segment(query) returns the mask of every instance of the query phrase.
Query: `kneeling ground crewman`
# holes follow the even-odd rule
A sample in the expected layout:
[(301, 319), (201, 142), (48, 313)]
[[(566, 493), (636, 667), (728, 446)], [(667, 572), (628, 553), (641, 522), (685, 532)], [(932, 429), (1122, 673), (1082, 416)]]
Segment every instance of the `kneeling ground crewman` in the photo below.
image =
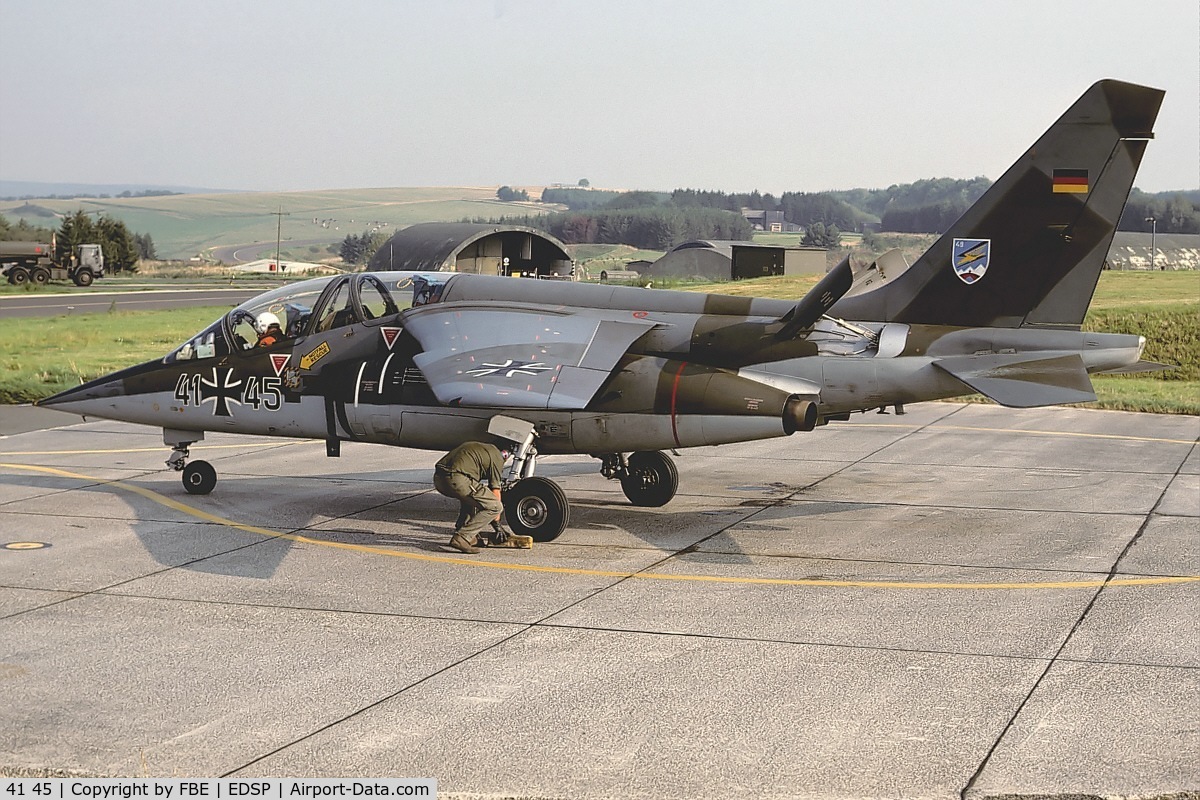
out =
[(530, 546), (532, 541), (509, 541), (529, 537), (509, 537), (499, 525), (499, 518), (502, 511), (501, 492), (503, 465), (510, 452), (506, 449), (502, 450), (490, 444), (478, 442), (466, 442), (451, 451), (436, 463), (433, 485), (440, 494), (460, 501), (460, 513), (449, 546), (463, 553), (474, 554), (480, 552), (476, 545), (482, 531), (491, 526), (494, 533), (490, 540), (495, 545)]

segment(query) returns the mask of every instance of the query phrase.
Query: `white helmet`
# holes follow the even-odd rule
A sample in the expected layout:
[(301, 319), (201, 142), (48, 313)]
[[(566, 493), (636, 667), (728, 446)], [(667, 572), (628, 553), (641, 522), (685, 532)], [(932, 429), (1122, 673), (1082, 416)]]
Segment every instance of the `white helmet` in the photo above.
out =
[(260, 334), (265, 333), (271, 325), (281, 326), (279, 318), (273, 313), (268, 311), (258, 315), (255, 322), (256, 331)]

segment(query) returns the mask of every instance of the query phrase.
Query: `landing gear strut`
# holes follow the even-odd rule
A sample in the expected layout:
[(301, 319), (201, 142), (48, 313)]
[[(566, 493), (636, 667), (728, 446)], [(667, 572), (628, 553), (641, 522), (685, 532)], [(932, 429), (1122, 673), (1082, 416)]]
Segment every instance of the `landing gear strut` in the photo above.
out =
[(570, 509), (565, 493), (555, 482), (535, 475), (537, 451), (533, 425), (525, 421), (497, 415), (489, 423), (489, 432), (516, 443), (512, 464), (503, 488), (502, 497), (505, 518), (514, 534), (532, 537), (535, 542), (546, 542), (557, 538), (565, 529), (569, 521)]
[(211, 493), (217, 482), (216, 469), (208, 462), (199, 459), (188, 464), (189, 446), (195, 442), (203, 439), (203, 433), (171, 431), (164, 428), (164, 443), (172, 446), (172, 452), (165, 464), (172, 469), (182, 473), (182, 482), (185, 489), (189, 494), (204, 495)]
[(678, 472), (672, 459), (661, 451), (639, 451), (627, 456), (623, 454), (612, 454), (604, 456), (601, 471), (605, 478), (620, 480), (623, 492), (634, 505), (645, 507), (661, 507), (673, 499), (678, 487)]

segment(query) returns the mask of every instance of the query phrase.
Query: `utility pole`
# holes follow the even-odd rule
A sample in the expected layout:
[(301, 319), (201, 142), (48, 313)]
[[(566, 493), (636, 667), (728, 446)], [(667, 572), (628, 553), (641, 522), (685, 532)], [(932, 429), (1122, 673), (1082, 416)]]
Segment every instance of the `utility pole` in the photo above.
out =
[(1151, 270), (1153, 270), (1157, 267), (1156, 236), (1156, 217), (1151, 216), (1144, 219), (1152, 224), (1152, 242), (1151, 265)]
[(277, 216), (277, 244), (275, 258), (276, 269), (281, 273), (284, 271), (280, 260), (281, 230), (282, 216), (290, 215), (290, 212), (283, 212), (281, 204), (277, 212), (269, 212), (273, 215)]

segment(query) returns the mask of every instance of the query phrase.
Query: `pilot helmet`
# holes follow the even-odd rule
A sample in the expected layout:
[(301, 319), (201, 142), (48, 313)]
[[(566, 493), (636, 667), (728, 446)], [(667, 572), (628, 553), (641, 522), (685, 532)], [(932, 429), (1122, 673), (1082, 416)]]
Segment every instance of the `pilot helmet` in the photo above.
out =
[(268, 311), (258, 315), (255, 321), (256, 330), (260, 334), (266, 333), (268, 329), (271, 325), (280, 326), (280, 321), (277, 315)]

